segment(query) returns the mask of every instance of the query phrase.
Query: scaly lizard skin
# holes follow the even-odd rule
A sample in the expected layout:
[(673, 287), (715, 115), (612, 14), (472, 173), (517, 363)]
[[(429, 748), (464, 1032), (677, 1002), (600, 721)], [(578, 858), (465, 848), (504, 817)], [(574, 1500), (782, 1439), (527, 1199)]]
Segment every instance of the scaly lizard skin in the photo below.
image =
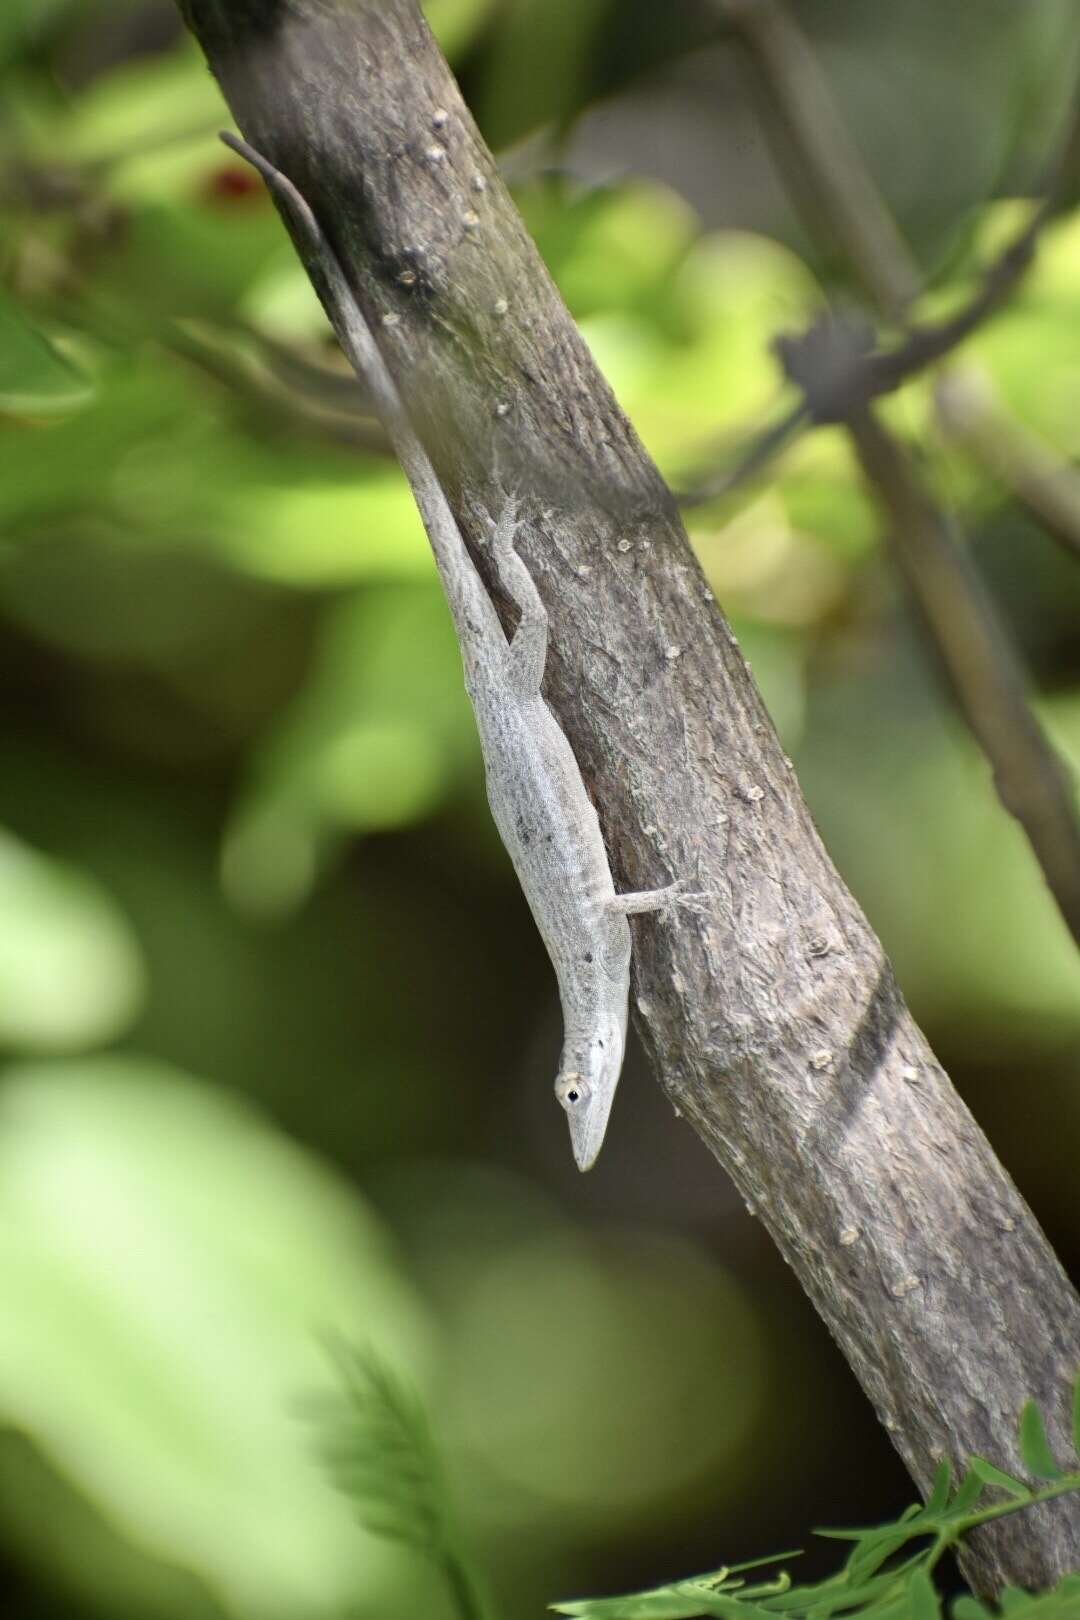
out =
[(310, 272), (344, 350), (370, 394), (416, 498), (447, 597), (461, 651), (466, 688), (476, 717), (490, 808), (556, 972), (564, 1020), (564, 1046), (554, 1092), (567, 1113), (575, 1162), (582, 1171), (592, 1167), (601, 1147), (623, 1061), (628, 1011), (631, 936), (626, 914), (659, 909), (681, 898), (682, 885), (617, 896), (598, 820), (569, 743), (541, 693), (548, 639), (548, 616), (528, 569), (514, 548), (518, 503), (508, 498), (493, 534), (492, 553), (499, 581), (522, 615), (512, 641), (508, 641), (426, 452), (412, 426), (392, 378), (337, 259), (305, 200), (292, 183), (246, 143), (224, 134), (225, 142), (257, 169), (296, 225)]

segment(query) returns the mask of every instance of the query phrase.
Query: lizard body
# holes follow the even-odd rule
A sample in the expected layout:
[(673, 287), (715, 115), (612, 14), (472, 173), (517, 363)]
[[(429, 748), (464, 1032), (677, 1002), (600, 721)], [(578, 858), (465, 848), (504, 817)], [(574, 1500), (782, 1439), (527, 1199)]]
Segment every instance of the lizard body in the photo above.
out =
[(582, 1171), (592, 1167), (602, 1144), (623, 1059), (627, 1023), (631, 945), (627, 913), (658, 909), (675, 901), (681, 886), (617, 896), (599, 823), (568, 740), (540, 691), (547, 650), (548, 616), (531, 575), (514, 547), (518, 503), (509, 498), (495, 527), (491, 552), (500, 584), (521, 612), (517, 630), (509, 642), (464, 541), (433, 466), (411, 423), (394, 382), (336, 256), (306, 202), (291, 182), (244, 142), (226, 134), (225, 143), (256, 167), (297, 226), (310, 271), (344, 350), (369, 391), (417, 501), (451, 611), (462, 657), (465, 685), (476, 717), (490, 808), (556, 972), (564, 1020), (564, 1042), (555, 1092), (568, 1117), (575, 1161)]

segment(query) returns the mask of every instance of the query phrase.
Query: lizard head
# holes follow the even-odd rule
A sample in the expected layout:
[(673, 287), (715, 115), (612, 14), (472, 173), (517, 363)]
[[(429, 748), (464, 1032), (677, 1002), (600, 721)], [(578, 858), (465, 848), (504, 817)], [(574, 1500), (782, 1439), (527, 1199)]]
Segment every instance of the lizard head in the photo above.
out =
[(580, 1171), (589, 1170), (595, 1162), (603, 1141), (623, 1060), (624, 1032), (617, 1024), (611, 1024), (601, 1032), (583, 1040), (568, 1042), (563, 1054), (563, 1066), (555, 1080), (555, 1095), (567, 1114), (574, 1157)]

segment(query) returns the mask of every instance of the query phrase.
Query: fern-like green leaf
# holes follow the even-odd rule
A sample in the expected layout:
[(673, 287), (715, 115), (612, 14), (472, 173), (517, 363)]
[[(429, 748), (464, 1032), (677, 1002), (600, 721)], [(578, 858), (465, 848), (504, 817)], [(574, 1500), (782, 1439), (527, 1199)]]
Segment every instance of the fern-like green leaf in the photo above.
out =
[(1063, 1471), (1052, 1454), (1046, 1434), (1042, 1416), (1038, 1406), (1033, 1400), (1027, 1400), (1021, 1412), (1019, 1427), (1019, 1436), (1021, 1452), (1026, 1466), (1037, 1476), (1049, 1479), (1061, 1479)]
[(462, 1620), (486, 1620), (487, 1612), (480, 1581), (469, 1560), (456, 1523), (444, 1466), (422, 1403), (375, 1354), (335, 1340), (328, 1344), (339, 1374), (342, 1395), (321, 1416), (319, 1449), (332, 1481), (353, 1504), (361, 1524), (371, 1535), (401, 1543), (432, 1559), (441, 1567)]
[(882, 1527), (867, 1536), (850, 1556), (847, 1571), (852, 1584), (864, 1582), (878, 1571), (913, 1538), (928, 1533), (927, 1529), (920, 1525), (892, 1525)]
[(756, 1604), (757, 1598), (778, 1596), (789, 1588), (790, 1580), (784, 1573), (765, 1586), (748, 1587), (737, 1577), (746, 1571), (800, 1556), (797, 1550), (724, 1567), (713, 1572), (651, 1589), (615, 1597), (568, 1600), (549, 1605), (554, 1612), (581, 1620), (696, 1620), (702, 1616), (736, 1617), (739, 1620), (773, 1620), (773, 1615)]
[(373, 1353), (335, 1344), (332, 1348), (344, 1395), (337, 1412), (325, 1421), (319, 1449), (333, 1484), (350, 1499), (362, 1524), (370, 1533), (414, 1546), (419, 1551), (437, 1557), (453, 1538), (451, 1509), (441, 1462), (422, 1405)]

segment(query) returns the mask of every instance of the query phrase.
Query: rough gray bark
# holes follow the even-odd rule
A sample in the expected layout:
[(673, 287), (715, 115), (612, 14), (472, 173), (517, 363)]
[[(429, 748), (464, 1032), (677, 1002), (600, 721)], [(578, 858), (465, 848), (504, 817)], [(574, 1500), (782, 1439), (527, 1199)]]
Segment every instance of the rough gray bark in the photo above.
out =
[[(690, 550), (672, 498), (594, 366), (534, 249), (413, 0), (180, 0), (245, 136), (300, 186), (344, 263), (467, 535), (475, 542), (514, 484), (533, 518), (519, 544), (552, 616), (547, 690), (595, 795), (619, 888), (650, 888), (682, 876), (716, 897), (710, 910), (635, 923), (635, 996), (639, 1025), (669, 1099), (693, 1124), (766, 1224), (834, 1335), (921, 1489), (944, 1454), (959, 1464), (971, 1450), (1022, 1473), (1013, 1435), (1022, 1400), (1034, 1394), (1064, 1449), (1069, 1383), (1080, 1361), (1080, 1304), (1042, 1233), (910, 1018), (878, 941), (826, 856), (743, 658)], [(984, 1591), (1007, 1580), (1040, 1584), (1080, 1565), (1080, 1502), (1070, 1497), (988, 1527), (966, 1556), (968, 1575)]]

